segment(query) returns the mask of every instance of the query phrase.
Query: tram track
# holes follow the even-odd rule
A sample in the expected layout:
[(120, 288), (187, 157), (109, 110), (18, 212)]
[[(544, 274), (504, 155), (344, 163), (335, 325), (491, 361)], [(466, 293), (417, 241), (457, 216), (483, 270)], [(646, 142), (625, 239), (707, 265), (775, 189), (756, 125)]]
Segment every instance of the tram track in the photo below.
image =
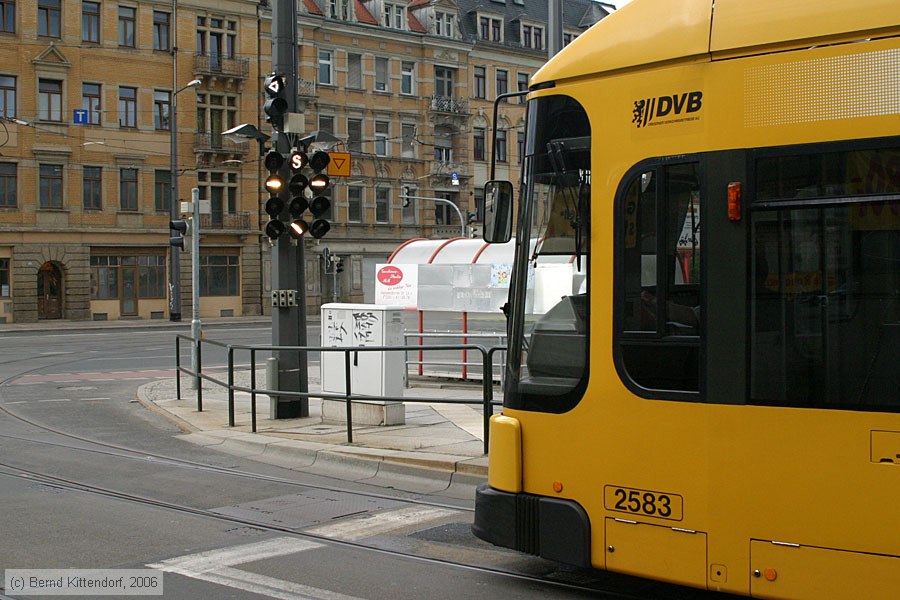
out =
[(303, 531), (296, 528), (272, 525), (268, 523), (225, 515), (209, 510), (171, 502), (138, 494), (133, 494), (28, 469), (0, 462), (0, 476), (49, 486), (69, 491), (80, 492), (191, 516), (214, 520), (230, 525), (255, 528), (263, 531), (290, 536), (324, 545), (353, 549), (418, 562), (455, 568), (471, 572), (494, 575), (516, 580), (548, 586), (556, 590), (596, 594), (603, 593), (605, 598), (639, 600), (644, 597), (617, 591), (599, 590), (595, 587), (579, 585), (513, 571), (430, 557), (408, 552), (379, 547), (357, 541), (336, 538)]
[[(87, 448), (77, 445), (4, 434), (0, 434), (0, 438), (13, 439), (48, 446), (53, 446), (73, 451), (98, 453), (123, 458), (145, 461), (152, 460), (162, 464), (183, 468), (193, 469), (256, 481), (341, 493), (348, 493), (376, 499), (396, 499), (397, 497), (370, 491), (351, 490), (337, 486), (327, 486), (319, 484), (308, 484), (281, 477), (277, 477), (228, 468), (133, 448), (91, 438), (57, 428), (24, 416), (3, 404), (3, 388), (9, 385), (17, 379), (49, 367), (57, 368), (81, 360), (73, 359), (42, 365), (0, 380), (0, 412), (17, 421), (38, 429), (58, 436), (98, 447), (99, 448)], [(415, 498), (404, 498), (403, 501), (427, 506), (453, 509), (471, 513), (475, 509)]]

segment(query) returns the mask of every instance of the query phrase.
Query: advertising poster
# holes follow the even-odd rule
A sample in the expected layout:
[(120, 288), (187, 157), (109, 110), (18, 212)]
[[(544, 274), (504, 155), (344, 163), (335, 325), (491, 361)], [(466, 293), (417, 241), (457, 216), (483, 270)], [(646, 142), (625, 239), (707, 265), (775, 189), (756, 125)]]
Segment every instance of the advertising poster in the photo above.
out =
[(390, 305), (413, 309), (417, 308), (418, 270), (418, 265), (414, 264), (403, 265), (391, 264), (376, 264), (375, 283), (375, 305)]

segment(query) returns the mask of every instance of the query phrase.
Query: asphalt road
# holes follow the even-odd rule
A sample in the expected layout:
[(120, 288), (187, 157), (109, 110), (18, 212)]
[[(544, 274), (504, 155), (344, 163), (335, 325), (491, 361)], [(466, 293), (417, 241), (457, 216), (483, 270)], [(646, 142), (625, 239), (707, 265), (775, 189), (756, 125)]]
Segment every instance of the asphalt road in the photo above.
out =
[[(86, 332), (0, 334), (0, 535), (6, 542), (0, 549), (0, 570), (23, 569), (155, 569), (161, 572), (165, 598), (283, 598), (350, 599), (456, 598), (494, 595), (506, 598), (546, 598), (613, 597), (581, 590), (580, 584), (624, 586), (621, 580), (610, 582), (595, 573), (574, 573), (540, 560), (489, 546), (470, 534), (472, 501), (404, 493), (291, 471), (229, 456), (181, 441), (176, 427), (135, 401), (137, 386), (156, 377), (172, 377), (174, 332), (164, 330), (99, 330)], [(214, 336), (238, 343), (267, 344), (271, 334), (266, 326), (216, 330)], [(0, 594), (15, 598), (17, 592), (9, 578)]]

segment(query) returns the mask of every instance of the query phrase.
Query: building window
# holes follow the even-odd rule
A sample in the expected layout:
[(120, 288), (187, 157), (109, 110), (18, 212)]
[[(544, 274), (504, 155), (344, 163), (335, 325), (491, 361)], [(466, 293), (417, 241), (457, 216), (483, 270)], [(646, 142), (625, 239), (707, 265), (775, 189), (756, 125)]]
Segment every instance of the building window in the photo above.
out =
[(0, 75), (0, 117), (14, 118), (16, 115), (16, 77), (12, 76)]
[(454, 19), (454, 15), (449, 13), (436, 12), (435, 21), (435, 34), (439, 36), (450, 37), (454, 37), (454, 29), (453, 25)]
[[(445, 202), (434, 202), (435, 222), (438, 225), (449, 225), (455, 221), (458, 222), (459, 218), (455, 209)], [(435, 196), (448, 201), (459, 206), (454, 193), (450, 192), (435, 192)]]
[(385, 27), (397, 29), (405, 29), (405, 9), (403, 5), (385, 2), (384, 5), (383, 23)]
[(43, 36), (59, 38), (60, 34), (61, 10), (61, 0), (38, 0), (38, 35)]
[(437, 66), (435, 68), (435, 95), (437, 96), (452, 97), (454, 89), (454, 70), (450, 68)]
[(39, 167), (39, 208), (53, 208), (60, 209), (63, 205), (63, 169), (62, 165), (50, 164), (41, 164)]
[(563, 33), (563, 45), (564, 47), (570, 44), (577, 36), (577, 34), (567, 33)]
[(473, 146), (474, 150), (474, 160), (479, 161), (484, 161), (486, 158), (486, 148), (485, 139), (486, 132), (485, 128), (474, 128), (474, 142)]
[(10, 297), (10, 258), (0, 258), (0, 297)]
[(237, 22), (218, 17), (208, 17), (198, 16), (196, 33), (197, 55), (208, 58), (208, 65), (211, 70), (222, 70), (222, 58), (234, 59), (236, 55), (236, 38)]
[(170, 14), (165, 12), (153, 11), (153, 50), (167, 51), (170, 50)]
[(362, 221), (362, 188), (357, 186), (350, 186), (347, 188), (348, 200), (348, 222), (354, 223), (358, 223)]
[(114, 299), (118, 298), (118, 257), (114, 256), (91, 256), (90, 260), (91, 270), (91, 299)]
[(351, 152), (362, 152), (362, 120), (347, 118), (348, 150)]
[(135, 168), (124, 168), (120, 170), (120, 209), (126, 211), (136, 211), (138, 208), (138, 170)]
[(376, 189), (375, 219), (376, 223), (390, 223), (389, 214), (389, 189), (385, 187), (380, 187)]
[[(529, 73), (517, 73), (517, 91), (524, 92), (528, 90)], [(524, 95), (519, 97), (519, 104), (526, 104), (526, 99)]]
[(318, 118), (318, 130), (324, 132), (332, 134), (334, 133), (334, 117), (331, 115), (322, 115), (320, 114)]
[(55, 80), (39, 79), (39, 119), (46, 121), (62, 121), (62, 81)]
[(498, 97), (502, 94), (508, 93), (508, 71), (499, 69), (496, 72), (496, 94)]
[(389, 121), (387, 121), (375, 121), (375, 154), (378, 156), (388, 156)]
[(199, 171), (198, 176), (198, 185), (201, 200), (210, 200), (210, 223), (213, 227), (222, 228), (226, 223), (226, 215), (234, 215), (237, 211), (237, 194), (238, 188), (237, 173), (221, 171)]
[(543, 28), (541, 27), (530, 25), (522, 25), (522, 47), (539, 50), (543, 49)]
[(414, 93), (414, 71), (415, 65), (413, 62), (403, 61), (401, 65), (401, 93), (404, 94), (410, 95)]
[(81, 108), (87, 112), (88, 124), (95, 125), (100, 125), (102, 112), (101, 107), (101, 88), (100, 84), (88, 83), (82, 83), (82, 97)]
[(157, 211), (164, 211), (168, 212), (170, 210), (171, 196), (171, 171), (167, 170), (155, 170), (154, 177), (154, 206)]
[(329, 0), (329, 10), (330, 18), (344, 20), (350, 20), (350, 13), (349, 0)]
[(525, 135), (524, 131), (517, 131), (517, 151), (518, 163), (521, 165), (524, 159), (525, 151)]
[(332, 51), (326, 50), (319, 50), (318, 55), (319, 68), (318, 83), (324, 85), (333, 85), (334, 80), (333, 73), (333, 55)]
[(15, 32), (15, 0), (0, 0), (0, 32), (13, 33)]
[(136, 8), (130, 7), (120, 6), (118, 15), (118, 42), (120, 47), (135, 47), (135, 36)]
[(138, 291), (139, 297), (144, 298), (165, 298), (167, 289), (166, 272), (166, 257), (163, 255), (143, 255), (137, 257), (138, 261), (138, 276), (139, 280)]
[(82, 41), (92, 43), (99, 43), (100, 19), (100, 4), (95, 2), (90, 2), (82, 1)]
[(348, 70), (347, 81), (347, 88), (356, 89), (362, 89), (363, 85), (362, 78), (362, 55), (348, 52), (347, 57)]
[(496, 132), (495, 151), (497, 161), (503, 163), (508, 162), (507, 141), (507, 130), (498, 127)]
[(412, 225), (416, 224), (416, 201), (414, 197), (417, 196), (417, 191), (415, 187), (411, 186), (403, 186), (402, 188), (405, 197), (401, 198), (401, 222), (405, 225)]
[(483, 16), (479, 17), (479, 35), (482, 40), (485, 40), (497, 42), (502, 42), (502, 20), (498, 18)]
[(102, 209), (102, 171), (101, 167), (89, 166), (83, 166), (83, 205), (85, 209), (91, 209), (98, 210)]
[(154, 91), (154, 127), (158, 130), (170, 130), (170, 117), (171, 93), (167, 91)]
[(136, 127), (136, 109), (137, 89), (129, 87), (119, 87), (118, 110), (119, 127)]
[(375, 57), (375, 91), (388, 91), (388, 84), (389, 62), (387, 58), (381, 57)]
[(236, 126), (237, 114), (237, 96), (214, 94), (197, 94), (197, 127), (199, 132), (208, 135), (209, 148), (222, 148), (222, 132)]
[(478, 99), (486, 99), (486, 68), (483, 66), (474, 66), (474, 97)]
[(0, 208), (15, 208), (17, 205), (17, 165), (14, 163), (0, 163)]
[(200, 278), (199, 286), (200, 296), (239, 296), (239, 258), (238, 254), (230, 255), (200, 255)]
[(401, 145), (402, 143), (401, 156), (404, 158), (415, 158), (416, 130), (416, 126), (413, 124), (403, 123), (401, 126)]

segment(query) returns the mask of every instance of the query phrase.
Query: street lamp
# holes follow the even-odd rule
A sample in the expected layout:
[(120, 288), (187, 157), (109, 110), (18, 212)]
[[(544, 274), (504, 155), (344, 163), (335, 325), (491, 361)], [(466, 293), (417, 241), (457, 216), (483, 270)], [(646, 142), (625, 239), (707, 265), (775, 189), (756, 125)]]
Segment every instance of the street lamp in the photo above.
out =
[[(172, 221), (178, 220), (180, 213), (178, 199), (177, 141), (177, 95), (184, 90), (197, 87), (202, 83), (200, 79), (194, 79), (184, 86), (174, 91), (171, 102), (169, 123), (171, 148), (170, 181), (170, 217)], [(169, 317), (172, 322), (181, 322), (180, 250), (174, 246), (170, 246), (169, 281)], [(199, 260), (198, 256), (192, 260)]]

